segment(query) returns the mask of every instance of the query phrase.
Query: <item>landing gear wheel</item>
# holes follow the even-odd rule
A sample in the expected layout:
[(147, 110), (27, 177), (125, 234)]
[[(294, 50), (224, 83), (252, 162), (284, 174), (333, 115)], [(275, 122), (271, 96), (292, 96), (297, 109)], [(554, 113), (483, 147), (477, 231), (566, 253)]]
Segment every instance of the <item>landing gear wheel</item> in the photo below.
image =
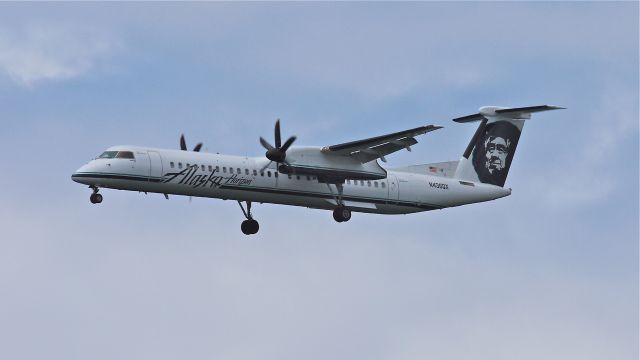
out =
[(336, 222), (345, 222), (350, 220), (351, 216), (351, 212), (350, 210), (342, 206), (335, 209), (334, 209), (333, 213), (333, 217)]
[(251, 202), (247, 200), (247, 210), (245, 211), (241, 201), (238, 201), (239, 206), (240, 206), (243, 213), (246, 218), (246, 220), (241, 223), (241, 228), (242, 232), (246, 235), (251, 235), (257, 233), (259, 229), (259, 225), (257, 221), (253, 219), (251, 212)]
[(241, 223), (241, 228), (242, 232), (246, 235), (250, 235), (255, 234), (258, 232), (259, 228), (259, 224), (256, 220), (250, 219), (246, 220)]
[(95, 194), (91, 194), (90, 198), (90, 202), (94, 204), (98, 204), (102, 202), (103, 201), (103, 197), (102, 195), (98, 193), (93, 193)]
[(249, 221), (249, 229), (251, 232), (251, 234), (256, 234), (259, 230), (259, 224), (256, 220), (252, 219), (250, 220)]

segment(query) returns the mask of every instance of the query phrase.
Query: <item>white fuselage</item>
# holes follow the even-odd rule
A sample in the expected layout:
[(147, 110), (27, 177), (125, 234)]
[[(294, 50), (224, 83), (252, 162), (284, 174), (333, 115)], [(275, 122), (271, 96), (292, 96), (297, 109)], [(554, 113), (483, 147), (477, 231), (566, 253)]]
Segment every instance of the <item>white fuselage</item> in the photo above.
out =
[[(97, 187), (146, 192), (290, 205), (332, 210), (337, 207), (338, 187), (334, 184), (321, 183), (313, 176), (277, 173), (275, 162), (260, 172), (269, 161), (263, 157), (244, 157), (186, 151), (125, 146), (116, 146), (109, 150), (128, 150), (134, 153), (135, 159), (110, 158), (93, 160), (76, 171), (72, 176), (73, 181)], [(344, 205), (353, 211), (386, 214), (403, 214), (443, 208), (496, 199), (511, 194), (511, 189), (480, 183), (472, 183), (449, 177), (433, 176), (426, 173), (418, 173), (387, 170), (386, 178), (379, 180), (348, 180), (344, 183), (342, 200)]]

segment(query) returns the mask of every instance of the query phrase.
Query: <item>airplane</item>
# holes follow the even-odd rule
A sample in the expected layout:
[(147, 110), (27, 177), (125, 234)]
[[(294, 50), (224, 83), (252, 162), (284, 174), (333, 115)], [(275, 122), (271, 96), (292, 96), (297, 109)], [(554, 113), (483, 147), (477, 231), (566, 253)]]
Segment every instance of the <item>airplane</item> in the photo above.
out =
[(260, 136), (260, 143), (267, 150), (264, 157), (253, 157), (226, 155), (201, 152), (202, 142), (189, 151), (183, 133), (180, 138), (180, 150), (151, 148), (135, 146), (112, 146), (71, 175), (73, 181), (87, 185), (92, 191), (90, 202), (96, 205), (104, 201), (99, 189), (104, 188), (163, 194), (168, 200), (170, 195), (178, 195), (235, 200), (239, 204), (245, 219), (241, 224), (241, 231), (247, 235), (257, 234), (259, 226), (252, 213), (252, 203), (269, 203), (332, 210), (334, 220), (339, 223), (350, 221), (352, 212), (384, 214), (407, 214), (493, 200), (510, 195), (512, 190), (504, 185), (524, 124), (533, 113), (565, 108), (556, 106), (543, 105), (509, 108), (494, 106), (482, 106), (477, 113), (453, 119), (457, 123), (479, 122), (478, 127), (459, 160), (384, 169), (378, 161), (387, 162), (386, 156), (417, 144), (416, 137), (443, 128), (437, 125), (428, 125), (375, 137), (322, 147), (301, 146), (293, 148), (297, 136), (291, 136), (282, 144), (279, 119), (275, 124), (273, 145)]

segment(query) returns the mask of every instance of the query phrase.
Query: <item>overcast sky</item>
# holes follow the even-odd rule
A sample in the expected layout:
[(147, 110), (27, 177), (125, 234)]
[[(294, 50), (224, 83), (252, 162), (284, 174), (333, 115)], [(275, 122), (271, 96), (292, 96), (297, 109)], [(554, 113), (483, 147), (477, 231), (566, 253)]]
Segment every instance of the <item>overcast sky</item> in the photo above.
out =
[[(0, 145), (5, 172), (0, 180), (0, 359), (323, 359), (638, 359), (638, 348), (639, 89), (638, 3), (394, 3), (0, 4)], [(274, 119), (281, 117), (283, 136), (298, 135), (297, 145), (329, 145), (427, 124), (445, 125), (444, 129), (420, 137), (413, 151), (389, 155), (388, 167), (459, 159), (476, 126), (450, 122), (451, 118), (472, 114), (482, 105), (526, 106), (543, 104), (565, 106), (567, 110), (537, 114), (525, 127), (507, 183), (514, 194), (498, 201), (403, 216), (355, 214), (349, 223), (335, 224), (330, 212), (264, 204), (253, 209), (261, 225), (260, 234), (247, 238), (238, 229), (243, 217), (235, 201), (159, 196), (103, 189), (104, 203), (91, 206), (89, 189), (70, 180), (71, 173), (108, 147), (119, 143), (176, 149), (182, 132), (191, 146), (202, 140), (207, 151), (255, 156), (263, 154), (258, 136), (272, 137)]]

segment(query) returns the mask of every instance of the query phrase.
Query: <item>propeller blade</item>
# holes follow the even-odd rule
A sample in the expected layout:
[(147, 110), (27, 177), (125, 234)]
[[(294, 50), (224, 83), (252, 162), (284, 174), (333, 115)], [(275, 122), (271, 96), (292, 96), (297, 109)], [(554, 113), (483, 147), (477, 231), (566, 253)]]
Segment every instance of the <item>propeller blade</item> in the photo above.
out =
[(282, 146), (280, 150), (284, 153), (284, 152), (288, 151), (287, 150), (292, 144), (296, 139), (296, 136), (291, 136)]
[(280, 123), (280, 119), (277, 119), (275, 126), (274, 134), (275, 136), (275, 146), (276, 148), (280, 148), (281, 146), (281, 140)]
[(203, 145), (203, 143), (199, 143), (194, 147), (193, 151), (195, 152), (199, 152), (201, 149)]
[(263, 147), (268, 150), (272, 150), (275, 148), (270, 144), (264, 139), (265, 138), (260, 137), (260, 142)]
[(260, 171), (260, 173), (263, 173), (265, 169), (269, 167), (273, 161), (269, 161)]
[(180, 149), (184, 151), (187, 151), (186, 140), (185, 142), (184, 134), (181, 134), (180, 141)]

